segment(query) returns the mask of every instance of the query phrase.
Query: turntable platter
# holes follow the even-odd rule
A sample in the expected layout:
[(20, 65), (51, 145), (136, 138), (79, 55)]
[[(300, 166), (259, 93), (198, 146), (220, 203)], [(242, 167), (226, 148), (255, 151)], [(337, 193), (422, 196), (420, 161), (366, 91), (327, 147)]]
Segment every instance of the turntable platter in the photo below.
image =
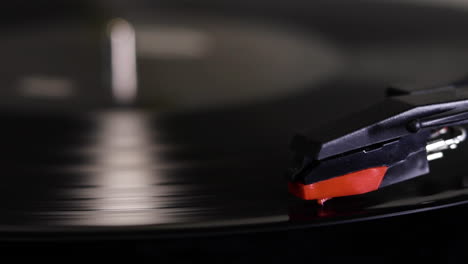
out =
[[(0, 197), (0, 232), (6, 237), (20, 233), (47, 234), (51, 232), (125, 232), (144, 231), (155, 236), (202, 230), (254, 231), (261, 227), (285, 229), (330, 224), (403, 214), (466, 203), (468, 191), (467, 169), (464, 165), (468, 149), (462, 146), (457, 153), (433, 164), (431, 174), (369, 194), (331, 200), (325, 208), (288, 196), (284, 173), (290, 162), (289, 141), (296, 130), (306, 127), (321, 130), (320, 125), (367, 106), (382, 98), (387, 85), (397, 83), (436, 83), (462, 77), (468, 68), (468, 36), (462, 34), (468, 22), (466, 11), (399, 4), (354, 3), (352, 12), (343, 12), (332, 4), (316, 2), (294, 12), (287, 8), (272, 7), (267, 13), (251, 5), (248, 13), (241, 5), (224, 10), (206, 4), (203, 11), (171, 4), (161, 7), (146, 6), (119, 12), (136, 37), (138, 90), (130, 105), (123, 107), (114, 102), (115, 90), (110, 76), (113, 69), (107, 25), (109, 15), (98, 16), (97, 22), (85, 23), (83, 18), (66, 21), (61, 26), (47, 27), (55, 21), (19, 27), (0, 46), (0, 54), (9, 61), (2, 62), (1, 83), (0, 145), (2, 149)], [(164, 41), (183, 38), (191, 45), (174, 47)], [(183, 19), (167, 16), (168, 12), (179, 14)], [(11, 26), (0, 29), (11, 33)], [(162, 15), (150, 17), (151, 11)]]

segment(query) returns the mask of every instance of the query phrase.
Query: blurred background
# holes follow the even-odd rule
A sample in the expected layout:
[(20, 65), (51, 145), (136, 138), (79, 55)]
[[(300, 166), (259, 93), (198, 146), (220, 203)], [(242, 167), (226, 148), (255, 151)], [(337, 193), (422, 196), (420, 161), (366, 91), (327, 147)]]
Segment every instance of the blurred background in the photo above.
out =
[(270, 1), (119, 1), (62, 1), (50, 0), (24, 1), (3, 2), (0, 12), (0, 86), (0, 107), (44, 111), (48, 109), (87, 110), (118, 105), (132, 105), (160, 111), (187, 110), (263, 102), (290, 95), (298, 95), (327, 81), (341, 79), (388, 83), (445, 81), (462, 76), (468, 67), (468, 38), (462, 36), (466, 25), (465, 10), (468, 6), (465, 1), (410, 0), (406, 1)]
[[(407, 217), (392, 217), (400, 213), (465, 203), (468, 199), (468, 169), (465, 165), (468, 149), (463, 147), (432, 163), (430, 174), (380, 191), (339, 200), (327, 212), (314, 204), (302, 204), (287, 195), (284, 173), (290, 164), (289, 140), (296, 130), (306, 128), (322, 131), (321, 124), (366, 107), (384, 98), (388, 85), (434, 86), (465, 77), (468, 72), (468, 2), (463, 0), (320, 0), (316, 1), (298, 0), (160, 0), (156, 1), (92, 0), (70, 1), (48, 0), (15, 0), (0, 3), (0, 209), (0, 241), (28, 239), (55, 241), (71, 237), (82, 242), (77, 248), (74, 244), (61, 244), (67, 257), (83, 257), (81, 250), (111, 256), (143, 254), (171, 259), (175, 256), (188, 260), (213, 258), (213, 250), (229, 256), (231, 261), (246, 262), (253, 256), (284, 262), (300, 258), (313, 249), (324, 260), (346, 261), (360, 252), (376, 254), (368, 263), (383, 262), (380, 253), (393, 256), (404, 250), (431, 259), (437, 253), (441, 259), (466, 253), (466, 219), (462, 218), (464, 207)], [(335, 217), (364, 218), (370, 215), (391, 216), (386, 220), (321, 227), (335, 221)], [(49, 259), (57, 254), (57, 243), (52, 242), (42, 248), (31, 242), (30, 247)], [(206, 236), (206, 244), (190, 239), (164, 241), (161, 237)], [(307, 223), (290, 221), (295, 209), (309, 217), (312, 228)], [(240, 235), (212, 237), (210, 231), (223, 233), (241, 229)], [(18, 243), (16, 258), (26, 254), (22, 243)], [(10, 252), (11, 243), (0, 243), (0, 249)], [(115, 243), (93, 242), (97, 235)], [(355, 237), (365, 237), (367, 244), (355, 243)], [(333, 256), (340, 247), (345, 257)], [(274, 226), (283, 232), (268, 232)]]

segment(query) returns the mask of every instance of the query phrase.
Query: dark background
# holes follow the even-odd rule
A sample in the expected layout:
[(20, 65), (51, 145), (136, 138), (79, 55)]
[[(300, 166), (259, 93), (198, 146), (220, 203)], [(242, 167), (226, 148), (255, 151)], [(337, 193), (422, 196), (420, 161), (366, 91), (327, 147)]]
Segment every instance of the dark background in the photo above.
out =
[[(464, 77), (468, 68), (468, 37), (465, 33), (468, 17), (461, 6), (419, 2), (393, 3), (381, 1), (135, 1), (16, 1), (3, 3), (0, 9), (0, 86), (2, 169), (0, 235), (2, 254), (20, 259), (68, 260), (119, 259), (156, 261), (243, 262), (263, 261), (274, 262), (393, 262), (402, 259), (456, 263), (466, 260), (466, 181), (465, 157), (468, 149), (462, 148), (431, 164), (432, 174), (375, 193), (333, 201), (324, 209), (287, 196), (283, 175), (289, 163), (288, 140), (295, 130), (306, 127), (320, 129), (322, 125), (384, 99), (384, 90), (389, 84), (422, 86), (440, 84)], [(215, 45), (207, 57), (174, 59), (137, 56), (139, 94), (129, 106), (118, 105), (112, 96), (108, 23), (117, 16), (133, 24), (138, 42), (140, 29), (155, 29), (159, 25), (205, 32)], [(73, 95), (58, 99), (46, 96), (24, 96), (22, 79), (39, 78), (72, 82)], [(131, 171), (141, 176), (142, 182), (130, 181), (136, 177), (119, 176), (105, 160), (120, 153), (150, 157), (142, 165), (131, 167)], [(145, 139), (131, 146), (131, 152), (117, 151), (105, 144), (129, 135), (113, 134), (113, 125), (137, 128), (126, 132)]]

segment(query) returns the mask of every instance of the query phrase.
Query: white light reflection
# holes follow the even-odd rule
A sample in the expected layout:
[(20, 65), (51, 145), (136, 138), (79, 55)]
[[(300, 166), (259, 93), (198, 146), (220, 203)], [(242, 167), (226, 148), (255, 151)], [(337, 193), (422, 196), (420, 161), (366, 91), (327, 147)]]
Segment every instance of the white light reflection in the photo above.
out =
[(151, 129), (147, 125), (142, 116), (136, 113), (129, 112), (108, 113), (103, 119), (97, 137), (97, 148), (102, 150), (96, 154), (96, 163), (106, 171), (104, 175), (100, 175), (98, 185), (115, 188), (127, 188), (137, 186), (143, 187), (150, 186), (152, 182), (152, 168), (151, 164), (156, 161), (152, 157), (156, 155), (146, 146), (154, 144), (150, 134)]
[(137, 75), (136, 58), (135, 37), (135, 33), (134, 29), (130, 23), (122, 19), (114, 19), (109, 23), (109, 27), (111, 47), (111, 64), (112, 86), (113, 94), (116, 101), (121, 104), (130, 104), (135, 100), (137, 93)]
[(74, 212), (67, 211), (62, 223), (84, 226), (131, 226), (176, 223), (184, 219), (184, 209), (175, 205), (180, 197), (183, 201), (186, 190), (186, 186), (166, 184), (168, 180), (162, 173), (161, 167), (167, 166), (166, 162), (158, 160), (158, 149), (153, 148), (156, 146), (154, 130), (146, 116), (141, 113), (128, 111), (102, 113), (92, 145), (93, 149), (86, 152), (94, 159), (90, 164), (73, 169), (86, 177), (86, 188), (75, 188), (67, 190), (67, 195), (71, 195), (73, 199), (82, 210)]
[(157, 163), (156, 155), (146, 147), (153, 144), (151, 130), (143, 116), (132, 112), (118, 112), (105, 115), (98, 133), (97, 142), (98, 148), (102, 150), (96, 157), (96, 164), (103, 169), (95, 175), (93, 184), (100, 186), (101, 193), (97, 194), (99, 198), (92, 203), (93, 209), (100, 212), (100, 216), (92, 220), (93, 224), (118, 225), (130, 225), (172, 221), (169, 214), (162, 211), (153, 212), (154, 206), (160, 206), (154, 196), (165, 194), (157, 191), (157, 186), (153, 185), (157, 171), (153, 169), (152, 163)]

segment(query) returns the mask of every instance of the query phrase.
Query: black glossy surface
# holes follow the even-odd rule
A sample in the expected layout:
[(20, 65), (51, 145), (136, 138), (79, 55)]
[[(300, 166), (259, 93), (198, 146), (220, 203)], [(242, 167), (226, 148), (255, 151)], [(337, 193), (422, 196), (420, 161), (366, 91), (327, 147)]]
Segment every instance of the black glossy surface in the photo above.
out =
[[(242, 18), (255, 16), (265, 21), (281, 21), (324, 38), (338, 50), (340, 65), (333, 76), (312, 85), (305, 82), (296, 85), (307, 88), (289, 92), (279, 97), (205, 109), (156, 111), (144, 98), (139, 98), (134, 107), (120, 108), (112, 106), (112, 98), (104, 81), (102, 90), (84, 85), (80, 91), (87, 91), (70, 101), (33, 101), (15, 97), (13, 88), (3, 89), (3, 109), (0, 118), (1, 173), (0, 198), (0, 229), (5, 239), (21, 230), (28, 238), (31, 231), (148, 231), (152, 235), (179, 235), (203, 233), (207, 227), (218, 231), (253, 231), (264, 228), (297, 228), (395, 215), (466, 202), (468, 187), (466, 160), (468, 146), (461, 145), (459, 149), (447, 154), (443, 160), (431, 162), (431, 174), (364, 195), (331, 200), (322, 208), (312, 202), (303, 202), (287, 195), (284, 173), (290, 162), (289, 142), (294, 132), (305, 127), (321, 130), (321, 124), (363, 108), (383, 98), (386, 85), (397, 82), (445, 82), (462, 76), (468, 68), (468, 38), (461, 33), (468, 23), (468, 18), (463, 11), (423, 8), (414, 16), (415, 8), (389, 4), (389, 8), (367, 5), (365, 9), (355, 7), (356, 13), (343, 12), (328, 5), (322, 6), (322, 12), (308, 13), (297, 2), (297, 9), (272, 6), (270, 10), (240, 5), (221, 12)], [(191, 8), (168, 4), (168, 9), (190, 11), (196, 16), (201, 9), (216, 11), (218, 7), (205, 3)], [(90, 101), (86, 101), (94, 91), (101, 91)], [(89, 83), (99, 77), (89, 76)], [(229, 59), (216, 62), (230, 64)], [(393, 20), (396, 13), (400, 15), (398, 21)], [(142, 89), (154, 89), (148, 85)]]

